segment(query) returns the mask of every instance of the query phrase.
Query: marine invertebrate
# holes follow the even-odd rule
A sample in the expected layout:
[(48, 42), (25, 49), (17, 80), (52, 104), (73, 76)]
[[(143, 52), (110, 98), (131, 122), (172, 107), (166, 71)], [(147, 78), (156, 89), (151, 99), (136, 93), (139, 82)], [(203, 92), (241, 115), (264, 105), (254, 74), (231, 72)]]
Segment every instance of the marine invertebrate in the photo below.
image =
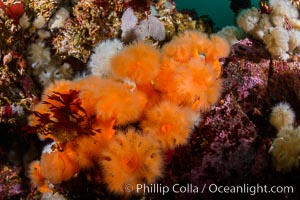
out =
[(45, 87), (47, 86), (56, 80), (66, 79), (70, 79), (72, 77), (73, 71), (71, 67), (68, 63), (65, 63), (61, 65), (57, 66), (53, 63), (45, 65), (44, 66), (34, 70), (34, 73), (41, 85)]
[(300, 31), (293, 29), (289, 31), (289, 51), (296, 52), (300, 51), (297, 49), (300, 45), (300, 39), (299, 41), (300, 35)]
[(58, 28), (62, 28), (64, 26), (64, 22), (70, 17), (70, 15), (67, 9), (66, 9), (62, 7), (63, 8), (58, 9), (55, 13), (53, 17), (50, 19), (49, 23), (48, 27), (49, 25), (50, 30), (56, 29)]
[(300, 2), (297, 0), (289, 0), (299, 11), (300, 6)]
[(95, 91), (99, 91), (99, 88), (104, 86), (106, 82), (110, 82), (110, 80), (105, 80), (98, 76), (86, 76), (88, 77), (78, 79), (73, 82), (75, 86), (73, 87), (76, 88), (79, 92), (80, 90), (79, 96), (80, 94), (80, 99), (84, 99), (85, 100), (81, 102), (83, 107), (84, 107), (86, 112), (88, 116), (92, 116), (95, 112), (95, 107), (94, 109), (95, 103), (96, 101), (97, 103), (98, 94), (100, 94), (95, 92)]
[(91, 47), (89, 41), (87, 41), (87, 34), (84, 29), (82, 29), (78, 23), (76, 23), (70, 19), (68, 19), (65, 23), (63, 28), (59, 29), (59, 34), (58, 34), (53, 38), (53, 42), (52, 43), (56, 51), (56, 55), (63, 57), (71, 56), (76, 58), (86, 63), (91, 53), (92, 48)]
[[(208, 37), (207, 34), (197, 31), (186, 31), (176, 37), (169, 43), (164, 46), (162, 50), (163, 52), (163, 65), (167, 65), (168, 60), (173, 60), (182, 64), (186, 63), (193, 58), (199, 58), (204, 59), (207, 64), (212, 64), (220, 74), (220, 66), (214, 65), (220, 58), (225, 57), (229, 54), (230, 49), (227, 41), (215, 34), (213, 34)], [(178, 48), (173, 48), (176, 46)]]
[[(191, 62), (190, 65), (186, 65), (189, 70), (185, 69), (184, 67), (180, 68), (174, 76), (173, 85), (174, 88), (170, 91), (167, 92), (165, 96), (172, 101), (178, 103), (176, 104), (188, 106), (194, 110), (200, 110), (205, 111), (218, 100), (222, 87), (222, 83), (221, 79), (216, 79), (216, 72), (208, 66), (202, 65), (195, 62)], [(203, 79), (199, 79), (196, 77), (203, 77)], [(191, 70), (196, 74), (192, 74)], [(196, 64), (195, 67), (191, 65)]]
[(247, 33), (251, 32), (255, 27), (259, 21), (260, 17), (260, 12), (259, 14), (258, 9), (253, 7), (254, 8), (246, 9), (242, 10), (239, 14), (237, 18), (237, 24)]
[(28, 2), (27, 6), (31, 9), (33, 10), (36, 15), (36, 16), (40, 16), (44, 18), (45, 22), (48, 22), (50, 18), (54, 13), (58, 7), (59, 5), (59, 1), (55, 0), (34, 0), (29, 2)]
[(279, 26), (284, 27), (285, 22), (286, 23), (285, 19), (280, 19), (279, 16), (284, 16), (287, 20), (291, 22), (291, 23), (298, 18), (298, 11), (295, 7), (290, 1), (286, 0), (280, 0), (282, 1), (276, 0), (270, 0), (269, 4), (271, 8), (272, 9), (270, 14), (272, 19), (272, 16), (275, 16), (272, 21), (275, 25), (275, 26)]
[(34, 19), (33, 23), (33, 27), (37, 29), (41, 29), (45, 27), (46, 25), (46, 21), (44, 17), (42, 16), (38, 16)]
[(163, 24), (161, 23), (159, 19), (152, 15), (151, 14), (147, 16), (147, 18), (143, 20), (138, 23), (138, 18), (136, 17), (132, 8), (129, 8), (123, 13), (122, 18), (122, 22), (121, 26), (122, 34), (122, 40), (128, 42), (136, 40), (138, 41), (145, 40), (146, 37), (150, 37), (155, 40), (160, 41), (164, 40), (165, 38), (165, 28)]
[(46, 193), (43, 193), (42, 198), (41, 196), (41, 200), (50, 200), (48, 199), (57, 200), (66, 200), (68, 199), (61, 194), (57, 192), (53, 193), (49, 192)]
[(54, 91), (63, 94), (68, 94), (72, 88), (73, 90), (74, 88), (74, 84), (72, 81), (66, 80), (60, 80), (52, 83), (46, 88), (44, 90), (42, 94), (42, 98), (41, 99), (42, 101), (46, 101), (56, 106), (60, 106), (62, 105), (61, 102), (57, 101), (57, 99), (53, 99), (49, 98), (53, 93)]
[[(160, 72), (155, 79), (154, 84), (155, 88), (164, 93), (173, 99), (177, 99), (175, 101), (185, 104), (187, 103), (183, 93), (179, 94), (180, 92), (184, 92), (183, 88), (190, 89), (198, 84), (190, 84), (193, 82), (189, 82), (190, 85), (185, 85), (181, 86), (179, 82), (184, 79), (184, 76), (194, 76), (193, 80), (197, 80), (196, 76), (206, 77), (212, 81), (211, 83), (215, 82), (216, 89), (215, 91), (217, 95), (220, 91), (220, 81), (218, 78), (221, 72), (221, 66), (219, 62), (220, 58), (229, 54), (229, 45), (224, 39), (216, 35), (211, 35), (209, 39), (205, 33), (194, 31), (186, 31), (173, 39), (170, 43), (166, 44), (162, 49), (162, 55)], [(208, 70), (206, 74), (200, 74), (198, 70), (198, 75), (195, 74), (183, 75), (185, 66), (190, 66), (191, 68), (187, 71), (191, 72), (192, 65), (202, 66), (200, 68)], [(194, 98), (187, 101), (194, 101), (201, 96), (195, 94)], [(202, 89), (211, 87), (201, 85)], [(210, 106), (203, 106), (202, 104), (204, 110)], [(203, 103), (208, 99), (204, 100), (207, 97), (203, 97)], [(206, 76), (210, 73), (210, 79)], [(196, 110), (200, 107), (195, 106)], [(194, 67), (195, 70), (200, 67)]]
[(150, 84), (153, 79), (155, 78), (158, 73), (159, 69), (159, 61), (160, 57), (159, 52), (155, 47), (149, 44), (142, 42), (138, 42), (134, 44), (124, 48), (124, 49), (113, 57), (111, 62), (114, 75), (118, 78), (123, 79), (128, 78), (135, 82), (137, 85)]
[(124, 194), (125, 191), (124, 188), (126, 184), (130, 184), (136, 189), (138, 183), (150, 184), (157, 180), (162, 174), (162, 158), (160, 152), (159, 144), (149, 136), (139, 134), (133, 129), (129, 129), (126, 134), (119, 132), (115, 137), (110, 143), (108, 148), (101, 153), (103, 158), (99, 162), (103, 168), (104, 174), (104, 180), (109, 190), (110, 191), (116, 194)]
[(209, 44), (209, 40), (208, 35), (199, 31), (186, 31), (175, 37), (168, 43), (164, 45), (162, 49), (163, 58), (163, 65), (167, 65), (171, 68), (171, 65), (164, 62), (168, 62), (170, 59), (182, 64), (187, 62), (193, 58), (198, 58), (200, 54), (205, 56), (205, 49)]
[(162, 41), (164, 40), (166, 35), (165, 32), (165, 28), (163, 24), (161, 23), (159, 19), (154, 16), (149, 15), (147, 19), (142, 21), (135, 27), (134, 26), (133, 32), (137, 35), (137, 39), (139, 40), (143, 40), (147, 37), (151, 37), (153, 39), (158, 41)]
[(224, 38), (228, 41), (229, 45), (232, 45), (236, 43), (244, 37), (244, 34), (242, 29), (235, 26), (227, 26), (221, 29), (221, 30), (217, 32), (218, 35)]
[[(211, 64), (217, 70), (218, 76), (220, 75), (221, 71), (221, 67), (219, 63), (218, 62), (220, 58), (224, 58), (229, 55), (230, 49), (230, 45), (229, 47), (228, 42), (221, 37), (216, 34), (212, 34), (209, 38), (210, 39), (210, 43), (206, 44), (204, 43), (203, 51), (202, 49), (198, 50), (199, 54), (203, 53), (205, 56), (205, 62)], [(218, 65), (215, 64), (217, 61)]]
[(126, 35), (130, 34), (130, 33), (134, 27), (135, 27), (138, 22), (138, 18), (137, 17), (134, 13), (134, 11), (133, 9), (129, 7), (124, 12), (121, 19), (122, 25), (121, 23), (122, 36), (120, 37), (125, 38), (126, 38)]
[(118, 79), (129, 82), (126, 80), (133, 81), (137, 89), (142, 92), (147, 96), (150, 101), (146, 104), (150, 105), (158, 101), (160, 97), (159, 93), (155, 90), (153, 86), (153, 82), (159, 72), (160, 64), (160, 52), (152, 45), (148, 43), (140, 42), (136, 43), (126, 47), (120, 52), (114, 56), (111, 61), (113, 76)]
[(164, 24), (166, 32), (166, 39), (170, 39), (174, 36), (179, 33), (181, 33), (187, 30), (194, 30), (207, 32), (207, 33), (212, 30), (214, 24), (209, 17), (205, 16), (201, 16), (197, 19), (193, 17), (191, 12), (178, 11), (174, 2), (172, 1), (164, 0), (160, 0), (162, 1), (159, 1), (151, 7), (151, 12), (154, 15)]
[(29, 167), (29, 176), (33, 184), (37, 186), (39, 191), (43, 193), (52, 192), (52, 191), (49, 186), (49, 184), (44, 176), (41, 171), (40, 162), (41, 161), (32, 161)]
[[(135, 79), (120, 76), (118, 80), (112, 78), (108, 81), (107, 77), (111, 77), (111, 71), (105, 73), (105, 81), (91, 76), (71, 81), (61, 80), (74, 78), (72, 71), (80, 73), (85, 73), (87, 61), (92, 59), (91, 54), (98, 43), (116, 37), (120, 38), (121, 15), (130, 6), (138, 19), (134, 31), (139, 34), (141, 39), (160, 41), (150, 45), (158, 49), (175, 34), (184, 30), (198, 28), (196, 20), (190, 17), (188, 13), (180, 13), (176, 10), (174, 1), (168, 0), (153, 1), (77, 0), (66, 1), (54, 0), (28, 0), (20, 2), (19, 0), (5, 0), (5, 7), (12, 8), (23, 3), (25, 12), (19, 20), (20, 15), (12, 14), (0, 8), (0, 104), (1, 140), (0, 154), (6, 157), (6, 150), (10, 148), (9, 141), (22, 150), (28, 147), (27, 141), (35, 140), (35, 135), (26, 135), (24, 144), (23, 137), (18, 136), (24, 132), (21, 128), (27, 121), (27, 116), (31, 114), (28, 120), (31, 127), (31, 133), (37, 134), (42, 141), (39, 145), (31, 145), (37, 148), (41, 145), (54, 141), (54, 145), (50, 145), (51, 150), (45, 151), (39, 161), (32, 165), (32, 182), (38, 186), (39, 191), (44, 192), (43, 198), (57, 198), (57, 190), (70, 196), (77, 192), (73, 184), (85, 179), (93, 187), (85, 187), (84, 182), (81, 187), (76, 187), (87, 194), (87, 188), (92, 192), (98, 190), (97, 195), (107, 194), (105, 187), (99, 188), (95, 181), (94, 175), (103, 169), (94, 163), (99, 160), (102, 151), (110, 146), (110, 140), (115, 140), (116, 132), (134, 126), (139, 129), (146, 110), (152, 109), (165, 99), (162, 94), (162, 90), (158, 91), (154, 86), (154, 81), (158, 73), (159, 67), (151, 69), (152, 77), (148, 77), (148, 71), (143, 72), (143, 77)], [(28, 188), (27, 180), (22, 186), (28, 189), (20, 198), (25, 198), (29, 189), (31, 195), (28, 199), (38, 198), (39, 195), (33, 187)], [(11, 181), (2, 175), (0, 186), (0, 200), (8, 189), (15, 190), (10, 187), (2, 189), (3, 181)], [(187, 129), (183, 138), (176, 138), (182, 145), (186, 144), (192, 131)], [(182, 114), (182, 110), (190, 110), (180, 105), (174, 105), (174, 109), (178, 107), (178, 113)], [(185, 67), (175, 64), (174, 59), (170, 59), (170, 68)], [(204, 58), (204, 52), (191, 51), (197, 57)], [(162, 148), (161, 143), (155, 146), (155, 152)], [(162, 55), (156, 50), (155, 60)], [(101, 57), (98, 63), (105, 64), (105, 60)], [(25, 159), (32, 160), (33, 153), (28, 153), (30, 158)], [(150, 141), (156, 137), (145, 136)], [(71, 184), (59, 184), (69, 180)], [(80, 170), (78, 177), (71, 179)], [(148, 154), (142, 151), (140, 157)], [(139, 182), (144, 184), (144, 179), (140, 178)], [(2, 140), (2, 135), (10, 140)], [(54, 194), (47, 196), (52, 189)], [(36, 104), (40, 96), (42, 101)], [(189, 119), (193, 117), (186, 113)], [(179, 146), (177, 142), (173, 148)], [(163, 173), (160, 168), (159, 175)], [(36, 154), (39, 150), (33, 150)], [(150, 176), (147, 180), (153, 180)], [(145, 133), (134, 133), (143, 135)], [(144, 77), (147, 82), (143, 82)], [(202, 19), (206, 20), (205, 15)]]
[(47, 152), (42, 154), (40, 162), (40, 166), (41, 172), (45, 178), (53, 184), (57, 184), (62, 182), (68, 180), (74, 176), (79, 170), (80, 169), (78, 164), (76, 161), (76, 153), (73, 148), (70, 144), (66, 144), (66, 145), (62, 147), (64, 149), (61, 151), (57, 149), (56, 147), (54, 151), (53, 151), (49, 153)]
[[(114, 81), (111, 79), (103, 79), (99, 77), (94, 76), (90, 76), (82, 80), (78, 80), (76, 83), (80, 89), (79, 98), (83, 100), (82, 105), (85, 109), (88, 116), (97, 118), (94, 120), (95, 126), (100, 119), (100, 122), (114, 120), (117, 125), (124, 125), (130, 122), (133, 122), (138, 120), (144, 108), (144, 104), (136, 93), (132, 93), (128, 87), (124, 84), (119, 82)], [(93, 84), (89, 83), (94, 80)], [(99, 90), (99, 93), (94, 92)]]
[[(41, 101), (33, 109), (33, 113), (29, 118), (29, 131), (39, 134), (41, 139), (48, 138), (54, 142), (49, 151), (44, 151), (40, 159), (41, 183), (59, 184), (70, 179), (82, 169), (82, 174), (95, 170), (102, 170), (104, 179), (108, 190), (116, 194), (124, 195), (124, 183), (131, 184), (135, 187), (137, 183), (151, 184), (163, 174), (161, 151), (172, 150), (181, 145), (187, 144), (191, 133), (200, 120), (199, 111), (206, 111), (216, 101), (220, 94), (222, 80), (218, 78), (218, 72), (215, 63), (219, 63), (218, 59), (227, 53), (226, 41), (213, 34), (210, 38), (205, 34), (193, 32), (184, 34), (171, 46), (176, 48), (176, 44), (181, 46), (187, 53), (181, 58), (180, 53), (170, 48), (168, 53), (164, 53), (165, 62), (161, 62), (161, 52), (151, 44), (140, 41), (129, 45), (114, 54), (107, 64), (107, 71), (101, 75), (91, 75), (73, 80), (60, 80), (50, 84), (44, 91)], [(170, 77), (172, 89), (158, 91), (155, 82), (158, 76), (162, 74), (163, 67), (173, 70)], [(193, 41), (184, 46), (184, 42), (187, 38)], [(222, 52), (217, 52), (217, 46), (212, 43), (218, 43)], [(55, 167), (49, 173), (49, 163)], [(40, 182), (35, 183), (42, 186)], [(96, 161), (100, 165), (95, 165)]]
[[(75, 151), (76, 151), (76, 156), (75, 160), (80, 168), (81, 169), (88, 169), (94, 167), (94, 163), (98, 158), (100, 155), (99, 151), (100, 152), (106, 147), (109, 141), (109, 139), (107, 139), (100, 134), (102, 133), (96, 133), (95, 135), (91, 136), (84, 136), (80, 137), (73, 142)], [(103, 134), (107, 134), (107, 132), (103, 131), (102, 132)]]
[(264, 35), (263, 40), (266, 45), (266, 47), (273, 56), (279, 57), (283, 59), (283, 60), (287, 60), (289, 57), (290, 56), (286, 53), (289, 51), (289, 34), (287, 30), (281, 27), (278, 27), (270, 29), (269, 33), (265, 34)]
[[(98, 77), (90, 76), (90, 77), (78, 80), (74, 82), (62, 80), (50, 85), (44, 92), (42, 99), (43, 103), (38, 104), (34, 109), (33, 115), (29, 118), (31, 126), (27, 129), (33, 132), (38, 132), (42, 137), (48, 137), (57, 142), (57, 146), (54, 151), (44, 153), (41, 158), (40, 165), (42, 174), (45, 179), (53, 184), (57, 184), (69, 179), (81, 169), (86, 169), (94, 166), (94, 161), (99, 158), (100, 152), (107, 147), (107, 145), (114, 135), (115, 132), (113, 128), (114, 125), (120, 125), (139, 119), (143, 107), (139, 102), (140, 98), (130, 91), (126, 85), (122, 83)], [(54, 169), (48, 170), (50, 162)], [(89, 84), (94, 79), (94, 87)], [(93, 99), (88, 95), (95, 94)], [(93, 101), (86, 101), (91, 98)], [(85, 148), (88, 144), (89, 149)], [(100, 93), (96, 93), (99, 89)], [(40, 185), (38, 181), (35, 183)]]
[(148, 134), (157, 139), (161, 144), (162, 148), (166, 150), (169, 149), (173, 149), (180, 145), (185, 145), (188, 141), (191, 132), (193, 131), (195, 123), (196, 115), (193, 111), (187, 108), (178, 106), (177, 104), (167, 101), (163, 101), (146, 111), (145, 115), (145, 119), (141, 123), (141, 127), (144, 133)]
[[(1, 43), (0, 40), (1, 45), (0, 50), (0, 92), (0, 124), (10, 124), (19, 125), (24, 124), (26, 118), (26, 114), (30, 109), (31, 104), (32, 106), (32, 98), (36, 93), (32, 91), (33, 87), (33, 82), (29, 75), (29, 72), (26, 61), (25, 56), (21, 53), (11, 49), (10, 48), (19, 48), (23, 45), (19, 46), (22, 42), (18, 44), (10, 46), (6, 51), (6, 43)], [(1, 21), (0, 24), (1, 27)]]
[(272, 108), (270, 119), (270, 123), (277, 128), (278, 132), (276, 137), (273, 142), (268, 152), (272, 154), (273, 162), (274, 167), (275, 165), (276, 170), (284, 172), (288, 172), (295, 168), (299, 167), (300, 151), (300, 127), (292, 127), (295, 120), (295, 114), (288, 103), (280, 103)]
[(11, 5), (5, 5), (1, 0), (0, 2), (0, 7), (8, 16), (14, 20), (16, 21), (14, 22), (18, 22), (18, 18), (24, 13), (24, 4), (21, 2), (16, 2), (9, 4)]
[(97, 45), (94, 49), (94, 53), (90, 56), (88, 64), (87, 64), (89, 69), (90, 69), (92, 74), (95, 75), (103, 77), (111, 77), (112, 75), (112, 71), (111, 60), (113, 56), (117, 53), (123, 48), (123, 44), (120, 40), (116, 39), (112, 39), (114, 40), (106, 40), (99, 43)]
[(24, 29), (26, 29), (30, 27), (29, 17), (28, 17), (26, 13), (25, 13), (20, 17), (19, 22), (20, 26)]
[(217, 101), (221, 93), (222, 87), (222, 83), (221, 79), (217, 79), (217, 73), (210, 65), (205, 65), (204, 61), (198, 60), (200, 59), (195, 59), (184, 65), (177, 70), (174, 77), (175, 90), (167, 93), (168, 97), (180, 105), (190, 106), (189, 107), (195, 110), (206, 110)]
[(50, 48), (45, 48), (45, 45), (42, 43), (36, 43), (31, 45), (30, 45), (28, 49), (28, 58), (33, 68), (37, 68), (44, 65), (48, 64), (51, 60)]
[(290, 126), (286, 127), (284, 127), (280, 129), (277, 135), (277, 138), (275, 138), (269, 150), (269, 151), (272, 155), (273, 161), (273, 165), (275, 166), (276, 170), (283, 172), (288, 172), (295, 168), (299, 167), (300, 151), (300, 127), (295, 128)]
[(160, 71), (154, 81), (154, 87), (163, 93), (163, 95), (180, 105), (190, 106), (192, 108), (196, 110), (205, 110), (217, 100), (220, 94), (221, 88), (221, 79), (218, 78), (221, 72), (221, 67), (219, 61), (220, 58), (228, 55), (229, 51), (228, 43), (222, 38), (216, 35), (211, 35), (209, 39), (205, 33), (194, 31), (186, 31), (164, 46), (162, 50), (162, 58)]
[(132, 94), (128, 89), (127, 91), (124, 85), (113, 84), (108, 86), (107, 90), (103, 90), (103, 94), (99, 96), (100, 100), (95, 106), (96, 114), (100, 116), (103, 121), (114, 119), (116, 120), (116, 125), (124, 125), (130, 122), (137, 121), (140, 117), (143, 109), (140, 108), (139, 100), (136, 95)]
[(260, 13), (257, 8), (246, 9), (240, 12), (240, 13), (237, 17), (237, 23), (246, 33), (251, 35), (258, 39), (263, 41), (266, 45), (268, 50), (273, 57), (282, 59), (286, 60), (290, 57), (289, 54), (297, 52), (297, 48), (299, 45), (299, 40), (295, 36), (299, 30), (300, 26), (300, 22), (298, 18), (299, 13), (292, 3), (287, 0), (282, 1), (274, 0), (270, 0), (269, 5), (265, 4), (265, 7), (269, 10), (265, 12), (262, 8)]
[(279, 130), (284, 127), (292, 126), (294, 122), (295, 118), (295, 114), (294, 112), (288, 103), (280, 103), (278, 104), (272, 108), (272, 111), (270, 117), (270, 123), (278, 130)]
[(58, 34), (54, 38), (52, 43), (56, 51), (56, 54), (60, 56), (71, 56), (76, 58), (80, 60), (85, 63), (87, 62), (92, 51), (92, 47), (101, 41), (112, 38), (117, 37), (121, 23), (120, 20), (124, 5), (124, 1), (100, 1), (88, 0), (86, 1), (80, 1), (73, 7), (73, 11), (71, 17), (66, 20), (63, 27), (58, 30)]
[(0, 22), (1, 38), (0, 36), (1, 49), (2, 55), (3, 53), (4, 55), (7, 50), (13, 50), (12, 46), (16, 49), (20, 50), (24, 48), (24, 41), (23, 37), (24, 35), (23, 31), (16, 21), (6, 13), (10, 11), (5, 12), (1, 7), (0, 9)]
[(37, 78), (40, 83), (44, 86), (48, 86), (49, 84), (55, 80), (66, 79), (67, 79), (71, 78), (73, 71), (70, 65), (67, 63), (60, 64), (60, 60), (59, 58), (55, 58), (51, 55), (49, 47), (45, 47), (45, 44), (41, 42), (37, 42), (39, 43), (34, 43), (29, 46), (28, 51), (28, 58), (32, 68), (33, 68), (33, 73)]

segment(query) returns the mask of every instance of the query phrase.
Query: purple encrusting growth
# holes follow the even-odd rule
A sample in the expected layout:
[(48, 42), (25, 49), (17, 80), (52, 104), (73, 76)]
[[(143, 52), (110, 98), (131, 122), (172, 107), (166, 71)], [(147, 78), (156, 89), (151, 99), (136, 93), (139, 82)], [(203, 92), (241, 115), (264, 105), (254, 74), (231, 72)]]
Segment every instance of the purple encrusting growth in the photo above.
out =
[(264, 106), (262, 103), (267, 95), (268, 80), (270, 65), (270, 58), (269, 54), (262, 45), (254, 41), (250, 40), (247, 38), (232, 46), (232, 52), (228, 59), (228, 63), (224, 67), (223, 75), (224, 79), (224, 83), (225, 91), (227, 90), (233, 92), (236, 99), (239, 103), (243, 110), (247, 114), (252, 114), (257, 110), (261, 110)]
[[(178, 150), (174, 153), (172, 163), (167, 169), (170, 178), (167, 178), (161, 182), (170, 186), (170, 182), (191, 183), (200, 187), (205, 184), (230, 185), (237, 185), (245, 183), (254, 185), (258, 183), (270, 185), (293, 185), (296, 189), (299, 185), (294, 177), (299, 176), (299, 171), (295, 171), (287, 177), (286, 175), (276, 172), (272, 165), (271, 156), (268, 151), (276, 134), (276, 130), (269, 124), (269, 118), (270, 110), (277, 102), (284, 101), (291, 102), (298, 116), (300, 111), (295, 104), (300, 105), (299, 99), (296, 95), (300, 90), (300, 70), (298, 62), (285, 62), (276, 60), (272, 60), (269, 54), (261, 44), (247, 38), (232, 47), (231, 53), (226, 59), (222, 60), (223, 66), (222, 77), (224, 90), (219, 102), (205, 115), (202, 124), (196, 130), (191, 137), (190, 146)], [(210, 199), (213, 197), (218, 197), (218, 194), (209, 194), (206, 190), (206, 194), (202, 194), (203, 199)], [(297, 197), (298, 193), (294, 194), (277, 194), (277, 197), (283, 198), (287, 195), (293, 197)], [(262, 194), (253, 196), (254, 199), (261, 199), (266, 196)], [(186, 198), (187, 193), (175, 197), (175, 199)], [(200, 196), (190, 194), (190, 197), (196, 199)], [(289, 94), (288, 91), (294, 91)]]
[(261, 79), (257, 77), (243, 77), (241, 83), (242, 81), (242, 85), (238, 88), (238, 97), (239, 99), (243, 99), (247, 98), (250, 94), (249, 90), (256, 88), (254, 87), (259, 87), (264, 85), (264, 81)]
[(22, 184), (25, 184), (22, 182), (23, 180), (20, 175), (22, 170), (21, 167), (17, 167), (8, 165), (2, 165), (0, 169), (0, 199), (9, 199), (22, 196), (25, 192), (25, 189), (24, 189)]
[[(267, 166), (267, 159), (256, 159), (256, 151), (259, 150), (255, 148), (257, 130), (256, 127), (243, 111), (231, 94), (226, 94), (223, 105), (218, 105), (213, 107), (210, 113), (207, 117), (198, 134), (206, 144), (202, 143), (203, 149), (202, 153), (203, 157), (201, 162), (197, 161), (198, 165), (191, 169), (192, 178), (192, 182), (196, 183), (200, 181), (201, 183), (211, 182), (218, 183), (220, 182), (237, 183), (250, 176), (255, 172), (260, 171), (259, 166)], [(266, 151), (265, 153), (258, 156), (266, 156)], [(263, 145), (258, 148), (262, 148), (267, 149)], [(248, 175), (243, 175), (247, 171)]]

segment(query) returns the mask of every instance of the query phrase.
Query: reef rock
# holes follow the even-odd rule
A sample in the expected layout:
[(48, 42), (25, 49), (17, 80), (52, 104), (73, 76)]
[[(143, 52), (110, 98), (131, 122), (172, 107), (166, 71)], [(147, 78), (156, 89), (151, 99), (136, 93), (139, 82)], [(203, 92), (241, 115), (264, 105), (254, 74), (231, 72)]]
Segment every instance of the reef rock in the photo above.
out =
[[(209, 199), (213, 197), (225, 197), (220, 195), (225, 195), (218, 193), (212, 194), (207, 187), (212, 184), (234, 186), (243, 184), (247, 187), (258, 184), (270, 186), (275, 185), (291, 185), (295, 188), (299, 188), (299, 181), (294, 178), (300, 175), (299, 169), (288, 174), (283, 174), (278, 172), (272, 167), (271, 156), (268, 151), (276, 134), (276, 129), (269, 124), (269, 115), (272, 107), (279, 102), (289, 102), (295, 111), (299, 122), (300, 90), (300, 62), (294, 60), (284, 61), (272, 59), (262, 44), (254, 40), (247, 38), (232, 46), (230, 55), (226, 59), (222, 60), (223, 64), (222, 78), (224, 90), (219, 103), (212, 107), (210, 111), (203, 116), (204, 120), (195, 131), (191, 137), (190, 146), (184, 147), (174, 153), (172, 164), (166, 168), (170, 177), (162, 181), (163, 184), (170, 185), (170, 182), (174, 183), (189, 183), (202, 189), (205, 184), (205, 190), (198, 193), (189, 193), (191, 198), (200, 196)], [(299, 197), (299, 193), (295, 192), (292, 194), (275, 194), (283, 198), (287, 196), (293, 198)], [(178, 195), (174, 199), (186, 197), (187, 193)], [(265, 194), (255, 195), (256, 199), (263, 198)], [(245, 195), (249, 197), (249, 193)]]

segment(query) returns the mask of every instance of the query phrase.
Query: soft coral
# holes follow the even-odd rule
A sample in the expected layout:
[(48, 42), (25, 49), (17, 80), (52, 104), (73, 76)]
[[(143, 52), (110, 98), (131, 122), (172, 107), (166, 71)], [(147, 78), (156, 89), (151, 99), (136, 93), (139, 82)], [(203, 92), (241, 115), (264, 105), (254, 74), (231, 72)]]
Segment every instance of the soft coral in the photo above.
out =
[(6, 14), (8, 16), (11, 18), (17, 23), (19, 18), (25, 11), (23, 3), (19, 2), (17, 2), (9, 6), (7, 6), (3, 3), (4, 2), (0, 0), (0, 7)]

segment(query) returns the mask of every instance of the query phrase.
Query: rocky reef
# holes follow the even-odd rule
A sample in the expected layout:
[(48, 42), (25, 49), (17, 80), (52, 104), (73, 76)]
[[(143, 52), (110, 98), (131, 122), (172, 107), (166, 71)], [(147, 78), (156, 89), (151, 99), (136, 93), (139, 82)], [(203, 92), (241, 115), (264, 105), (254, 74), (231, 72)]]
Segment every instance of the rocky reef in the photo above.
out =
[[(294, 167), (289, 172), (277, 170), (272, 156), (269, 151), (278, 132), (269, 122), (272, 109), (278, 103), (287, 102), (295, 112), (294, 127), (298, 127), (300, 120), (300, 62), (298, 53), (290, 53), (288, 59), (274, 58), (262, 42), (248, 35), (231, 46), (229, 55), (218, 60), (220, 71), (218, 80), (222, 80), (222, 89), (217, 102), (208, 108), (201, 109), (201, 120), (194, 120), (195, 125), (187, 143), (170, 148), (163, 149), (163, 167), (157, 167), (163, 171), (162, 176), (149, 186), (158, 190), (153, 189), (141, 194), (135, 194), (131, 196), (116, 194), (107, 189), (102, 171), (98, 168), (75, 170), (71, 177), (56, 184), (48, 183), (36, 166), (35, 179), (43, 183), (37, 187), (30, 178), (29, 165), (41, 157), (42, 149), (54, 140), (59, 141), (57, 145), (49, 146), (60, 154), (60, 147), (66, 147), (66, 139), (45, 137), (40, 134), (32, 134), (32, 130), (28, 126), (28, 117), (32, 115), (41, 99), (53, 100), (71, 100), (69, 96), (61, 94), (42, 96), (44, 90), (51, 92), (53, 81), (64, 80), (77, 82), (80, 87), (87, 88), (85, 80), (92, 73), (88, 66), (91, 58), (97, 56), (95, 47), (102, 42), (111, 39), (117, 39), (124, 44), (110, 50), (116, 55), (123, 47), (143, 41), (149, 42), (155, 47), (166, 54), (167, 44), (180, 33), (186, 30), (190, 30), (211, 32), (212, 28), (207, 24), (201, 24), (202, 20), (193, 17), (192, 12), (178, 12), (173, 1), (162, 0), (158, 1), (116, 1), (112, 0), (62, 1), (45, 0), (41, 1), (9, 1), (0, 1), (0, 151), (0, 199), (150, 199), (233, 199), (237, 198), (252, 199), (299, 199), (300, 192), (296, 189), (300, 188), (300, 168)], [(161, 88), (154, 91), (148, 89), (156, 84), (142, 85), (126, 80), (124, 88), (132, 90), (137, 87), (150, 93), (147, 98), (155, 94), (154, 102), (166, 92)], [(292, 186), (294, 191), (273, 193), (252, 191), (251, 186), (259, 185), (264, 186)], [(248, 192), (236, 194), (232, 192), (227, 194), (211, 191), (212, 186), (239, 186), (247, 187)], [(57, 120), (49, 117), (47, 122), (54, 120), (57, 125), (62, 119), (73, 124), (82, 111), (79, 106), (73, 118), (68, 115)], [(176, 65), (181, 62), (187, 62), (183, 54), (180, 60), (164, 60), (164, 65)], [(126, 130), (128, 125), (116, 124), (111, 130)], [(92, 114), (90, 119), (83, 121), (90, 125), (98, 119)], [(144, 127), (136, 122), (129, 124), (140, 130)], [(197, 53), (197, 59), (208, 58), (209, 52), (205, 55)], [(85, 134), (83, 129), (80, 133), (72, 132), (75, 138)], [(174, 189), (162, 195), (163, 188)], [(126, 143), (119, 134), (119, 141), (125, 145)], [(146, 98), (142, 95), (138, 97), (141, 102)], [(173, 98), (171, 91), (165, 98)], [(60, 124), (60, 131), (68, 129)], [(187, 102), (181, 101), (180, 106), (186, 106)], [(160, 27), (160, 32), (154, 32), (156, 27)], [(79, 143), (72, 148), (82, 148)], [(95, 139), (94, 143), (86, 143), (93, 145), (99, 141)], [(133, 139), (127, 144), (135, 144)], [(165, 131), (169, 127), (160, 127)], [(205, 60), (212, 65), (216, 63)], [(87, 135), (94, 137), (89, 131)], [(42, 187), (47, 183), (47, 189)], [(57, 105), (52, 102), (51, 107)], [(69, 106), (68, 112), (73, 109)]]

